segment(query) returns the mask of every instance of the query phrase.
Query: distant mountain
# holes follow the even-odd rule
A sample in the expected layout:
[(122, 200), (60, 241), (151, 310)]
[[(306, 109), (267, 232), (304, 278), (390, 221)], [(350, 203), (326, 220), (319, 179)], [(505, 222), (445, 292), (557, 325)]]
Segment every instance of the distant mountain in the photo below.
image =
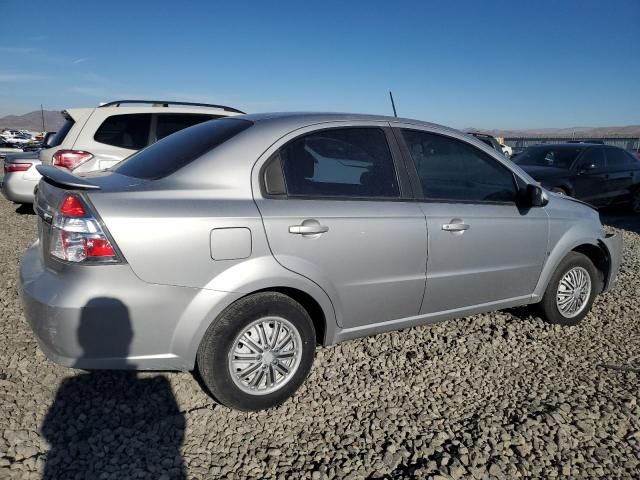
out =
[[(5, 128), (22, 129), (33, 131), (42, 131), (42, 120), (41, 111), (37, 110), (23, 115), (10, 115), (0, 118), (0, 130)], [(57, 131), (65, 122), (64, 118), (59, 111), (51, 111), (45, 110), (44, 113), (45, 129), (48, 131)]]
[(568, 137), (591, 138), (599, 138), (612, 136), (615, 137), (640, 137), (640, 125), (632, 125), (628, 126), (596, 127), (547, 128), (516, 130), (488, 129), (468, 129), (465, 131), (475, 131), (503, 137)]

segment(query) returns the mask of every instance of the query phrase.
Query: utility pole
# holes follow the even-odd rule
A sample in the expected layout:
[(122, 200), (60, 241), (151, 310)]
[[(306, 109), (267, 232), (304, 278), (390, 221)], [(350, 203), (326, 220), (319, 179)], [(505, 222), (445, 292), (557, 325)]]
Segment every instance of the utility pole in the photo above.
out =
[(395, 117), (397, 117), (397, 113), (394, 101), (393, 96), (391, 91), (389, 91), (389, 94), (392, 107), (393, 111)]
[(46, 132), (45, 125), (44, 114), (43, 110), (43, 106), (41, 103), (41, 112), (42, 128), (42, 132)]

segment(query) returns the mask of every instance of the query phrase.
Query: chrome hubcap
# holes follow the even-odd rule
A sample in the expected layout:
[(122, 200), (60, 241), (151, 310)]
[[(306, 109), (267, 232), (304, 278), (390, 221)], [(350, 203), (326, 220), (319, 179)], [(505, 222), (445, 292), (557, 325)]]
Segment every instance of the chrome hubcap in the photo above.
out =
[(556, 296), (556, 304), (561, 314), (566, 318), (572, 318), (580, 314), (587, 304), (591, 293), (591, 281), (589, 273), (582, 267), (574, 267), (567, 272), (560, 281)]
[(235, 339), (228, 357), (228, 367), (234, 382), (242, 391), (255, 395), (264, 395), (279, 389), (291, 379), (300, 364), (302, 344), (301, 336), (296, 328), (286, 319), (279, 317), (263, 317), (253, 322), (243, 329)]

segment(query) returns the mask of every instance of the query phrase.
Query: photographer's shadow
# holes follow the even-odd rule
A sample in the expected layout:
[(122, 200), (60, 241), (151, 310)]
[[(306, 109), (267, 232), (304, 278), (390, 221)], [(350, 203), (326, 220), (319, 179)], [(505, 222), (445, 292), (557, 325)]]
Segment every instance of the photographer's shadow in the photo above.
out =
[[(186, 479), (180, 448), (184, 437), (185, 419), (179, 409), (168, 380), (162, 376), (139, 378), (135, 371), (119, 371), (93, 370), (64, 380), (42, 424), (41, 432), (51, 446), (45, 461), (44, 479), (145, 478)], [(127, 307), (118, 300), (111, 298), (95, 298), (83, 308), (77, 339), (83, 350), (83, 358), (126, 358), (133, 335)], [(125, 360), (116, 360), (113, 368), (132, 368)], [(83, 367), (83, 363), (79, 361), (77, 367)]]

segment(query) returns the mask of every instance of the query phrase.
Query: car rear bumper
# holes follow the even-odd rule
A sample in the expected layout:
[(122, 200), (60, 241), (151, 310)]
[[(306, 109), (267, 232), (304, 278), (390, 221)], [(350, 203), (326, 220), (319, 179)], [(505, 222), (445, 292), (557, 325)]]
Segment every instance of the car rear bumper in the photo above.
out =
[(29, 172), (11, 172), (4, 175), (2, 186), (2, 193), (7, 199), (16, 203), (33, 203), (34, 199), (34, 190), (40, 180), (38, 175), (35, 179), (25, 174)]
[(20, 267), (21, 286), (25, 315), (44, 353), (50, 360), (65, 366), (87, 369), (188, 370), (193, 369), (198, 343), (210, 321), (238, 296), (225, 292), (152, 284), (140, 280), (127, 265), (80, 266), (56, 265), (44, 265), (40, 242), (35, 242), (24, 255)]
[(604, 292), (611, 290), (616, 285), (618, 274), (622, 259), (623, 243), (622, 235), (618, 234), (607, 234), (601, 241), (606, 249), (609, 256), (609, 272), (603, 291)]

